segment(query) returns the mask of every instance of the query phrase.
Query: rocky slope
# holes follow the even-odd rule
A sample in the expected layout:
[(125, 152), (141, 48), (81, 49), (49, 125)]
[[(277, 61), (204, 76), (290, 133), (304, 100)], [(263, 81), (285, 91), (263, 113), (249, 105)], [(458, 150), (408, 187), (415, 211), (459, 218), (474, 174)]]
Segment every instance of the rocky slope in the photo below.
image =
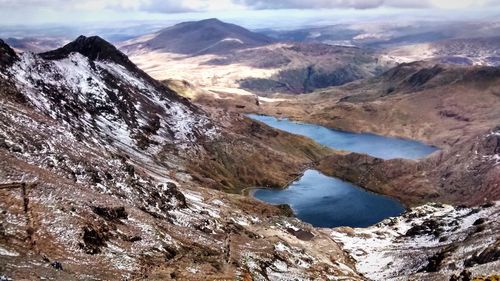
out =
[(342, 244), (357, 262), (357, 270), (372, 280), (427, 280), (431, 281), (450, 280), (498, 280), (499, 276), (500, 264), (499, 258), (500, 252), (499, 238), (497, 234), (499, 230), (499, 213), (498, 203), (493, 203), (473, 208), (453, 207), (449, 205), (435, 204), (428, 204), (411, 209), (400, 217), (387, 219), (376, 225), (363, 229), (340, 228), (333, 231), (328, 231), (334, 240)]
[[(0, 108), (0, 209), (0, 275), (2, 279), (31, 279), (46, 278), (59, 280), (108, 279), (176, 279), (203, 280), (207, 278), (248, 279), (262, 280), (295, 277), (328, 279), (338, 275), (356, 280), (361, 278), (355, 271), (350, 260), (330, 237), (294, 219), (282, 216), (283, 210), (244, 197), (206, 188), (193, 178), (189, 165), (201, 159), (225, 160), (235, 155), (230, 150), (224, 159), (206, 149), (219, 140), (238, 143), (235, 147), (255, 151), (237, 159), (250, 162), (257, 152), (263, 162), (273, 162), (273, 155), (283, 158), (285, 177), (328, 151), (305, 140), (257, 126), (247, 120), (238, 132), (229, 131), (231, 118), (222, 114), (218, 120), (140, 71), (123, 55), (102, 39), (81, 37), (61, 49), (40, 55), (28, 53), (19, 56), (8, 46), (0, 41)], [(249, 141), (248, 130), (254, 135), (265, 134), (270, 141)], [(308, 149), (302, 152), (292, 145), (303, 142)], [(238, 178), (239, 188), (245, 187), (249, 180)], [(284, 173), (269, 167), (265, 173)], [(288, 151), (296, 154), (287, 160)]]

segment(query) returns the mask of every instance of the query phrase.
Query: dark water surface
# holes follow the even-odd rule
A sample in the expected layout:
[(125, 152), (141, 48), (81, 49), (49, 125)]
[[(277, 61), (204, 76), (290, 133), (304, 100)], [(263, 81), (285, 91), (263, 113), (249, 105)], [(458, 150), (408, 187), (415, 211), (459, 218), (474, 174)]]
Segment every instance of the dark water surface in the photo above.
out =
[[(396, 216), (404, 211), (404, 207), (397, 201), (388, 197), (366, 191), (351, 183), (332, 177), (326, 176), (315, 170), (307, 170), (301, 178), (291, 184), (288, 188), (283, 190), (261, 189), (256, 189), (253, 194), (257, 199), (273, 204), (289, 204), (298, 218), (317, 227), (336, 227), (340, 226), (365, 227), (376, 223), (388, 217)], [(372, 134), (344, 132), (316, 125), (290, 121), (286, 119), (278, 119), (273, 117), (249, 114), (250, 118), (263, 122), (272, 127), (292, 133), (309, 137), (319, 143), (333, 148), (368, 154), (379, 158), (388, 159), (396, 158), (417, 159), (425, 156), (437, 150), (436, 148), (415, 141), (381, 136)]]

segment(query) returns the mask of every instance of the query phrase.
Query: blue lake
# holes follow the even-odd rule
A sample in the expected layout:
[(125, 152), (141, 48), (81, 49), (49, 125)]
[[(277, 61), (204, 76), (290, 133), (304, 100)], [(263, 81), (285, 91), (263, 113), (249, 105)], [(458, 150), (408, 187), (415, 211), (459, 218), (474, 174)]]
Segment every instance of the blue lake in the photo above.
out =
[[(273, 204), (289, 204), (298, 218), (317, 227), (336, 227), (340, 226), (365, 227), (376, 223), (388, 217), (399, 215), (404, 211), (404, 207), (394, 199), (367, 191), (355, 185), (333, 177), (328, 177), (315, 170), (307, 170), (301, 178), (293, 183), (287, 188), (282, 190), (274, 189), (254, 189), (253, 196), (258, 199)], [(437, 150), (437, 148), (415, 141), (363, 133), (353, 133), (330, 129), (322, 126), (291, 121), (287, 119), (278, 119), (274, 117), (250, 114), (248, 117), (284, 131), (308, 137), (319, 143), (332, 148), (367, 154), (373, 156), (385, 159), (399, 158), (416, 159), (423, 157)]]
[(336, 130), (317, 125), (291, 121), (287, 119), (279, 119), (274, 117), (261, 115), (249, 114), (247, 116), (255, 120), (260, 121), (272, 127), (291, 133), (308, 137), (323, 145), (336, 149), (368, 154), (372, 156), (384, 159), (400, 158), (413, 159), (417, 159), (425, 156), (437, 150), (435, 147), (429, 146), (417, 141), (388, 137), (366, 133), (355, 133)]

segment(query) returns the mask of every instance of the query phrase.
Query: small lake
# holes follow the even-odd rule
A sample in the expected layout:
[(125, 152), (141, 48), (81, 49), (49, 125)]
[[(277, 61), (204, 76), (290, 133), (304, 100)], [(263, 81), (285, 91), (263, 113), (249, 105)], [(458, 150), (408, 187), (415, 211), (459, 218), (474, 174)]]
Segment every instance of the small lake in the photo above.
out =
[(279, 119), (275, 117), (251, 114), (246, 115), (255, 120), (260, 121), (272, 127), (291, 133), (308, 137), (323, 145), (336, 149), (368, 154), (372, 156), (384, 159), (402, 158), (411, 159), (417, 159), (425, 156), (437, 150), (435, 147), (429, 146), (419, 142), (411, 140), (382, 136), (368, 133), (354, 133), (331, 129), (317, 125), (291, 121), (287, 119)]
[[(301, 178), (293, 183), (287, 188), (282, 190), (274, 189), (257, 189), (253, 191), (253, 197), (271, 204), (289, 204), (298, 218), (317, 227), (336, 227), (340, 226), (365, 227), (376, 223), (388, 217), (396, 216), (404, 212), (404, 207), (394, 199), (367, 191), (351, 183), (332, 177), (328, 177), (315, 170), (307, 170)], [(319, 143), (332, 148), (362, 153), (385, 159), (401, 158), (412, 159), (421, 158), (437, 150), (436, 148), (416, 141), (381, 136), (373, 134), (345, 132), (331, 129), (317, 125), (294, 122), (287, 119), (278, 119), (274, 117), (250, 114), (246, 116), (275, 128), (292, 133), (308, 137)]]

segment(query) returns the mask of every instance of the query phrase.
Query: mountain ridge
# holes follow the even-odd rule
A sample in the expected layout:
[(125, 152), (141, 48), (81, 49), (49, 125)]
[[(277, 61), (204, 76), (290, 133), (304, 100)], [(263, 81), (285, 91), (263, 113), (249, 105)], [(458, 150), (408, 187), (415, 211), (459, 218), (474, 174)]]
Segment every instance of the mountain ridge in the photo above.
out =
[[(78, 52), (69, 52), (60, 58), (52, 60), (27, 52), (5, 69), (0, 69), (0, 254), (1, 278), (10, 278), (31, 280), (43, 275), (53, 279), (70, 280), (84, 275), (94, 279), (152, 279), (165, 280), (180, 278), (193, 281), (199, 277), (236, 279), (242, 275), (273, 274), (279, 276), (325, 276), (335, 271), (347, 276), (358, 277), (335, 243), (324, 234), (285, 215), (282, 209), (257, 202), (250, 198), (224, 192), (234, 192), (258, 182), (274, 186), (286, 183), (294, 176), (290, 171), (297, 171), (330, 152), (309, 140), (260, 126), (240, 115), (205, 112), (173, 92), (169, 93), (145, 76), (113, 61), (100, 59), (92, 60)], [(327, 251), (289, 234), (284, 226), (290, 223), (314, 236), (315, 241), (328, 244)], [(288, 251), (273, 256), (275, 245), (290, 240), (311, 245), (306, 248), (298, 244)], [(217, 178), (217, 173), (207, 174), (192, 172), (202, 164), (223, 171), (228, 179)], [(265, 265), (289, 260), (288, 273), (279, 272)], [(311, 266), (306, 273), (300, 266), (302, 260)], [(18, 271), (17, 264), (24, 264), (29, 270)], [(340, 257), (333, 263), (329, 256)], [(269, 225), (276, 229), (264, 231)], [(263, 164), (273, 162), (273, 167)]]

